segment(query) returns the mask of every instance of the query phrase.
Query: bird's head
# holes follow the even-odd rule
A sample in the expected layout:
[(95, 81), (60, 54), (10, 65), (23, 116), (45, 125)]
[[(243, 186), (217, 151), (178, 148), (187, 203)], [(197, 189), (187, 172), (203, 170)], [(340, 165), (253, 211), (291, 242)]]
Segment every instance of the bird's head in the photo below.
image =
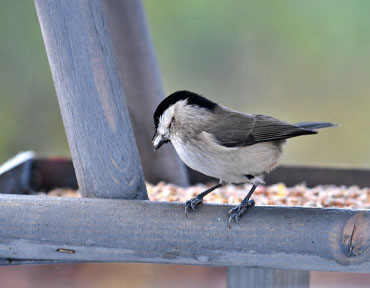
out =
[[(195, 93), (188, 91), (177, 91), (165, 98), (158, 106), (154, 114), (155, 133), (152, 140), (155, 151), (159, 149), (162, 145), (171, 141), (171, 137), (177, 132), (176, 130), (181, 129), (182, 124), (180, 120), (186, 117), (191, 117), (190, 113), (197, 111), (192, 109), (196, 108), (197, 110), (201, 109), (214, 110), (217, 106), (217, 104)], [(180, 124), (175, 126), (174, 123)]]

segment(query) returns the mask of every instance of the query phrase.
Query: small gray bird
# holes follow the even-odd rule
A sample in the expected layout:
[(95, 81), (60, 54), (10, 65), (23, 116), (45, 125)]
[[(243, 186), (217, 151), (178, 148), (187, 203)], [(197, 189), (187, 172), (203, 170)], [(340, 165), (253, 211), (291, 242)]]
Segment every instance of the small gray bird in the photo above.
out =
[(194, 211), (196, 205), (203, 202), (203, 197), (212, 191), (228, 183), (238, 184), (243, 183), (252, 183), (252, 188), (242, 202), (236, 207), (230, 210), (229, 227), (233, 220), (238, 223), (240, 218), (245, 212), (247, 207), (255, 204), (254, 200), (250, 199), (258, 184), (262, 184), (264, 175), (278, 166), (278, 162), (283, 152), (283, 145), (288, 138), (304, 135), (317, 134), (316, 129), (336, 126), (335, 124), (324, 122), (310, 122), (294, 124), (287, 123), (269, 116), (253, 114), (245, 114), (217, 104), (195, 93), (187, 91), (177, 91), (166, 98), (160, 103), (154, 114), (155, 133), (152, 142), (155, 150), (159, 149), (164, 143), (171, 142), (181, 159), (191, 168), (209, 176), (220, 179), (218, 184), (189, 200), (185, 204), (185, 210), (186, 216), (190, 208)]

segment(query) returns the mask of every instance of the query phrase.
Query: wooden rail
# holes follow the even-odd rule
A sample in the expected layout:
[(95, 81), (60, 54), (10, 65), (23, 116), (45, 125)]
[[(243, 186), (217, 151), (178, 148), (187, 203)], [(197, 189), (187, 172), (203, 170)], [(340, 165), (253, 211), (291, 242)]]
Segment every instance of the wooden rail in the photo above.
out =
[(240, 225), (234, 225), (231, 230), (227, 226), (226, 212), (230, 209), (230, 205), (201, 205), (187, 220), (184, 215), (183, 204), (130, 200), (83, 199), (12, 195), (0, 195), (0, 255), (2, 264), (20, 264), (35, 263), (115, 261), (207, 265), (238, 266), (253, 266), (286, 269), (321, 270), (355, 272), (370, 272), (370, 210), (330, 209), (294, 207), (252, 207), (242, 219)]

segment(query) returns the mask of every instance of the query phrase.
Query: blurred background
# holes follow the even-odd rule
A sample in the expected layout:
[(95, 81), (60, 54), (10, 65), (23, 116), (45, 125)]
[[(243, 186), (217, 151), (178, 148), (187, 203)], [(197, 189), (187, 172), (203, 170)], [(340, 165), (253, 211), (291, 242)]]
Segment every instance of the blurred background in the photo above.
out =
[[(267, 114), (293, 123), (307, 121), (330, 121), (340, 124), (339, 128), (326, 130), (314, 137), (302, 137), (290, 140), (282, 162), (291, 164), (370, 167), (370, 78), (370, 2), (363, 0), (346, 1), (342, 0), (283, 1), (248, 1), (194, 0), (158, 0), (154, 1), (144, 0), (146, 14), (161, 70), (166, 93), (181, 89), (193, 90), (224, 105), (246, 112)], [(0, 163), (22, 150), (34, 150), (39, 155), (69, 155), (68, 147), (33, 1), (0, 0)], [(102, 287), (103, 279), (111, 284), (106, 287), (176, 287), (217, 287), (225, 287), (225, 270), (221, 268), (189, 267), (135, 264), (90, 264), (86, 265), (71, 265), (0, 268), (0, 287)], [(184, 279), (184, 286), (168, 280), (169, 286), (150, 280), (159, 273), (170, 273)], [(77, 271), (84, 271), (86, 278), (91, 280), (92, 274), (101, 271), (99, 281), (75, 282)], [(312, 273), (312, 287), (331, 287), (327, 284), (320, 286), (321, 273)], [(350, 274), (351, 278), (355, 276), (368, 286), (370, 282), (366, 275)], [(136, 282), (128, 275), (144, 275), (148, 281)], [(18, 283), (10, 281), (15, 274), (25, 280)], [(202, 277), (214, 282), (201, 282)]]

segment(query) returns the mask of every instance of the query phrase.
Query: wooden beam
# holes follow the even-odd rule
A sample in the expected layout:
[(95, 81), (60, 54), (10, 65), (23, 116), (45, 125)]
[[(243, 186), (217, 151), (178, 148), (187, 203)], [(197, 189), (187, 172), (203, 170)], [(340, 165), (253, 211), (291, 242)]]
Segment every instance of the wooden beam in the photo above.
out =
[(370, 210), (332, 209), (283, 207), (252, 207), (242, 219), (240, 225), (233, 225), (232, 230), (228, 229), (226, 212), (230, 209), (230, 205), (202, 205), (186, 220), (182, 203), (173, 203), (127, 200), (93, 199), (82, 199), (12, 195), (0, 195), (0, 257), (19, 264), (22, 261), (49, 261), (76, 262), (117, 261), (230, 266), (253, 266), (269, 268), (356, 272), (370, 272)]
[(135, 141), (123, 92), (121, 88), (112, 45), (103, 11), (101, 0), (51, 0), (47, 1), (35, 0), (36, 8), (55, 86), (79, 186), (84, 197), (139, 199), (147, 199), (143, 176)]
[(126, 99), (135, 136), (141, 160), (146, 181), (153, 183), (164, 181), (183, 186), (189, 185), (186, 170), (183, 163), (177, 155), (172, 145), (165, 145), (155, 153), (151, 141), (154, 131), (153, 114), (157, 106), (165, 97), (165, 93), (163, 88), (158, 65), (152, 43), (149, 34), (142, 4), (140, 0), (103, 0), (103, 5), (117, 61), (118, 71)]

